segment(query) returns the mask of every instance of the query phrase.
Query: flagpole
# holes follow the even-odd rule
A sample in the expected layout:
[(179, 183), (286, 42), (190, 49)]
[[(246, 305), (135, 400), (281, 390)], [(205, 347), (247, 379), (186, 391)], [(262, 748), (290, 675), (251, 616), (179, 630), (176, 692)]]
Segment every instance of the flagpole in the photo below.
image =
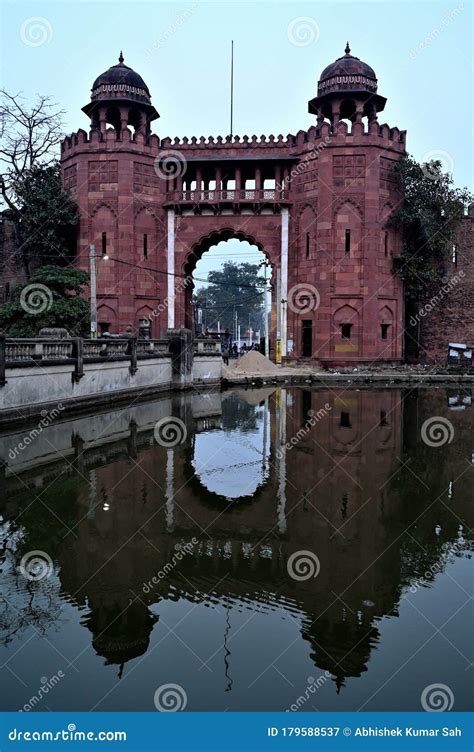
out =
[(233, 70), (234, 66), (234, 43), (232, 39), (231, 44), (231, 69), (230, 92), (230, 132), (231, 138), (233, 135), (233, 80), (234, 74)]

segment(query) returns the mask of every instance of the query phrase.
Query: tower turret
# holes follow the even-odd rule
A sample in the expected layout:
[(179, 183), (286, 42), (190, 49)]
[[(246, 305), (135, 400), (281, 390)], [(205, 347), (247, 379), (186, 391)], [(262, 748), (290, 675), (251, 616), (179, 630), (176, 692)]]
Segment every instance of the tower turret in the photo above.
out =
[(308, 111), (317, 116), (318, 126), (328, 119), (334, 127), (340, 119), (348, 119), (353, 122), (360, 122), (363, 116), (367, 116), (369, 123), (377, 119), (377, 113), (383, 110), (387, 99), (377, 94), (377, 79), (374, 70), (367, 64), (351, 54), (348, 41), (344, 55), (329, 65), (322, 71), (318, 85), (318, 95), (308, 102)]
[(118, 63), (100, 75), (94, 81), (91, 92), (91, 101), (82, 108), (83, 112), (91, 118), (91, 127), (105, 132), (107, 124), (112, 125), (119, 134), (130, 125), (138, 132), (139, 131), (146, 135), (150, 133), (150, 123), (160, 116), (152, 104), (149, 89), (140, 75), (124, 63), (124, 58), (121, 51)]

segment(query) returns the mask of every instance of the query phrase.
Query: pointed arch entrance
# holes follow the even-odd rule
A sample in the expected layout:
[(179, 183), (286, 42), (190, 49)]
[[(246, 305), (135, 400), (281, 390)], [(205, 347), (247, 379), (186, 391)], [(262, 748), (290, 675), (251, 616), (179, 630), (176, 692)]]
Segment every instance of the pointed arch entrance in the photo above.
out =
[[(260, 250), (270, 264), (271, 271), (268, 276), (272, 291), (272, 310), (270, 332), (270, 349), (273, 350), (279, 324), (276, 303), (278, 289), (281, 297), (282, 261), (282, 217), (280, 212), (241, 214), (223, 215), (176, 215), (171, 210), (168, 219), (168, 239), (173, 240), (168, 246), (169, 269), (174, 263), (174, 275), (168, 278), (168, 297), (170, 301), (168, 308), (168, 327), (173, 328), (185, 327), (193, 328), (193, 310), (192, 301), (194, 285), (193, 278), (197, 263), (210, 248), (223, 241), (234, 239), (246, 242)], [(174, 242), (174, 254), (170, 255)], [(287, 262), (285, 275), (287, 280)]]

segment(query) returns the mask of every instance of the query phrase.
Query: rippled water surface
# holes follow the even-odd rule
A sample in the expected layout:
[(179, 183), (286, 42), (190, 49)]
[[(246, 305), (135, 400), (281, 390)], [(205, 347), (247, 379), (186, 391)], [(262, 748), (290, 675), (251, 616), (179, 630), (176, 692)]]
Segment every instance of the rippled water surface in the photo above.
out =
[[(0, 435), (0, 569), (0, 650), (2, 710), (155, 710), (162, 686), (170, 683), (186, 710), (420, 710), (424, 688), (438, 683), (455, 711), (473, 709), (472, 599), (473, 410), (471, 393), (444, 390), (339, 390), (275, 389), (191, 394), (70, 419), (62, 416), (42, 431), (31, 433), (32, 425)], [(155, 428), (159, 420), (172, 414), (179, 432), (164, 439)]]

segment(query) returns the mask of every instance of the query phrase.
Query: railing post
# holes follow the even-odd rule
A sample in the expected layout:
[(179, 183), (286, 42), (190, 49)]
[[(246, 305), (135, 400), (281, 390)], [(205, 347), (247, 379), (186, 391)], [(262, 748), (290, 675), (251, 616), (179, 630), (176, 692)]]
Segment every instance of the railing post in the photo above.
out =
[(6, 377), (6, 338), (4, 334), (0, 332), (0, 387), (4, 386), (7, 382)]
[(138, 371), (137, 358), (137, 337), (133, 337), (129, 339), (129, 347), (128, 347), (130, 358), (130, 365), (129, 369), (132, 376)]
[(84, 375), (84, 355), (83, 338), (73, 338), (73, 357), (75, 360), (74, 366), (74, 370), (72, 376), (73, 382), (78, 383)]

